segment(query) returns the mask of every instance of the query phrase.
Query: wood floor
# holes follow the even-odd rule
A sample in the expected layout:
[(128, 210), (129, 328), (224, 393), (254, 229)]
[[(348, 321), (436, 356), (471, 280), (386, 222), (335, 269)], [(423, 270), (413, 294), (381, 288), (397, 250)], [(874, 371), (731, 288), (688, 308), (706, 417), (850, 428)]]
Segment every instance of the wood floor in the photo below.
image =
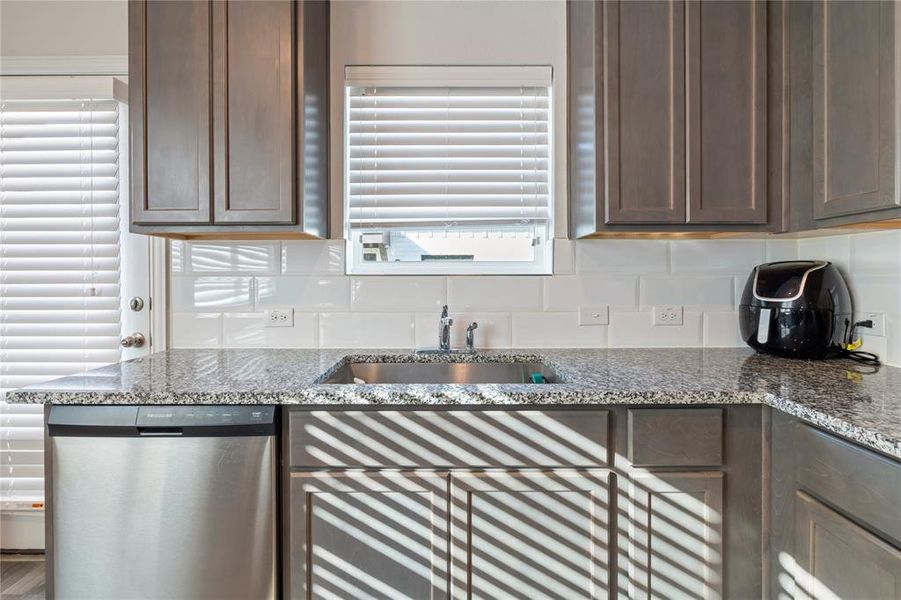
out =
[(43, 555), (17, 555), (1, 554), (0, 559), (0, 599), (5, 600), (44, 600), (45, 596), (44, 580), (45, 574), (45, 564)]

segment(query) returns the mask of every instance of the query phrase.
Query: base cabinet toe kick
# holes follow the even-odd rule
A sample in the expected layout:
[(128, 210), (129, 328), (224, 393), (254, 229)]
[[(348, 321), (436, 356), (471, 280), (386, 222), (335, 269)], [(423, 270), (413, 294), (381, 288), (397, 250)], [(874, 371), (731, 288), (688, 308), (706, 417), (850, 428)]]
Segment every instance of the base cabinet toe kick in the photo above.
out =
[(706, 408), (603, 408), (547, 410), (327, 410), (287, 409), (283, 419), (283, 590), (286, 598), (368, 597), (387, 598), (597, 598), (624, 597), (759, 598), (763, 594), (762, 413), (756, 405)]

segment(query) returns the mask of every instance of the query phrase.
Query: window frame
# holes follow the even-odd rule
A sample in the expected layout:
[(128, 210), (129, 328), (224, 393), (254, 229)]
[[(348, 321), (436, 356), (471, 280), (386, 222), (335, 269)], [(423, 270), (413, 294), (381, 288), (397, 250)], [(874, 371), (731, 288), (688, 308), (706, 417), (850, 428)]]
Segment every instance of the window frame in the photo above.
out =
[[(345, 243), (345, 274), (356, 276), (379, 275), (403, 276), (438, 275), (521, 275), (544, 276), (553, 274), (553, 244), (555, 228), (555, 160), (556, 156), (554, 119), (555, 107), (553, 69), (548, 66), (364, 66), (349, 65), (345, 67), (345, 76), (343, 84), (343, 106), (342, 151), (343, 165), (342, 182), (343, 232)], [(530, 261), (440, 261), (370, 262), (362, 260), (362, 253), (358, 251), (360, 230), (352, 231), (350, 220), (350, 101), (352, 88), (380, 86), (403, 87), (546, 87), (548, 102), (547, 160), (548, 214), (543, 225), (530, 225), (537, 230), (534, 259)], [(389, 232), (398, 228), (385, 228)]]

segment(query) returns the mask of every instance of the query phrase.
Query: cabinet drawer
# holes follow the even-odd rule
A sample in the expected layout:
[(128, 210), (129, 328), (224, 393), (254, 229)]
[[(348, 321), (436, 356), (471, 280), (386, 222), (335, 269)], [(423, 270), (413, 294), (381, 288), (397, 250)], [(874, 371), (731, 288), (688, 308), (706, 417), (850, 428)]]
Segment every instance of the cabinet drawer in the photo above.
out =
[(901, 464), (806, 425), (798, 424), (798, 451), (796, 475), (799, 487), (848, 514), (901, 542), (901, 476)]
[(288, 463), (294, 468), (353, 467), (387, 467), (408, 468), (431, 467), (590, 467), (605, 466), (609, 463), (608, 412), (599, 410), (433, 411), (310, 411), (297, 410), (288, 412)]
[(628, 459), (635, 466), (651, 467), (660, 466), (717, 466), (723, 463), (723, 409), (681, 409), (633, 409), (628, 411)]

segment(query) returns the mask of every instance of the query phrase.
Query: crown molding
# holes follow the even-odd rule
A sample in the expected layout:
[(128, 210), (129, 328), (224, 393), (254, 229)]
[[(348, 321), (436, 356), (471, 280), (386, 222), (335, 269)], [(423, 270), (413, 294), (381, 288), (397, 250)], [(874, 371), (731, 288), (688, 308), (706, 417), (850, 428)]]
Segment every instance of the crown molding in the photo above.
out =
[(128, 55), (105, 55), (103, 56), (12, 56), (0, 57), (0, 75), (7, 76), (97, 75), (128, 75)]

